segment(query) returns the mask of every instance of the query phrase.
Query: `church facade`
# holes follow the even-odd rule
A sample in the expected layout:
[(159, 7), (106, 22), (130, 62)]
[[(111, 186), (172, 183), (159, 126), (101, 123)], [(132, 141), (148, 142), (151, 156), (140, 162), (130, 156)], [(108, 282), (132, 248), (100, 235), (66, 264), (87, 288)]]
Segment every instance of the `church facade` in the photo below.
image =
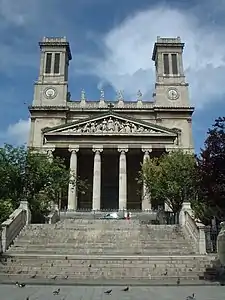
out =
[(72, 101), (69, 93), (68, 80), (69, 63), (72, 58), (69, 44), (65, 38), (45, 38), (39, 43), (41, 52), (39, 77), (34, 86), (34, 98), (32, 104), (29, 108), (31, 119), (31, 124), (29, 140), (29, 147), (37, 151), (46, 151), (49, 156), (62, 156), (74, 175), (88, 182), (88, 190), (84, 193), (73, 186), (69, 185), (67, 193), (63, 196), (62, 207), (71, 210), (150, 209), (151, 205), (143, 187), (138, 186), (137, 179), (142, 163), (147, 158), (161, 155), (179, 148), (189, 152), (193, 152), (192, 126), (192, 116), (194, 108), (190, 106), (189, 99), (188, 84), (185, 79), (182, 56), (184, 45), (179, 37), (175, 38), (164, 38), (158, 37), (153, 49), (152, 59), (155, 63), (156, 75), (155, 88), (152, 99), (148, 101), (143, 100), (141, 91), (138, 91), (135, 101), (127, 102), (121, 91), (117, 91), (117, 100), (111, 102), (106, 99), (102, 90), (98, 101), (90, 101), (86, 99), (85, 91), (81, 90), (81, 98), (76, 101)]

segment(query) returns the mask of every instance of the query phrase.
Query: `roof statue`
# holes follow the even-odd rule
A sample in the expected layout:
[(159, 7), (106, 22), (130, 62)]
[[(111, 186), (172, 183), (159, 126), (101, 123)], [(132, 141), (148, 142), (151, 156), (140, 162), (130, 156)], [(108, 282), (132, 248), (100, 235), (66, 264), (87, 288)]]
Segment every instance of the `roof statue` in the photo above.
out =
[(117, 93), (117, 98), (116, 96), (117, 100), (118, 101), (123, 101), (124, 99), (123, 95), (123, 91), (122, 90), (118, 90)]
[(101, 89), (100, 92), (100, 100), (104, 100), (105, 98), (105, 94), (103, 89)]
[(142, 101), (142, 97), (143, 95), (140, 90), (138, 90), (137, 95), (137, 99), (138, 101)]
[(86, 101), (86, 93), (84, 89), (82, 89), (81, 94), (81, 101)]

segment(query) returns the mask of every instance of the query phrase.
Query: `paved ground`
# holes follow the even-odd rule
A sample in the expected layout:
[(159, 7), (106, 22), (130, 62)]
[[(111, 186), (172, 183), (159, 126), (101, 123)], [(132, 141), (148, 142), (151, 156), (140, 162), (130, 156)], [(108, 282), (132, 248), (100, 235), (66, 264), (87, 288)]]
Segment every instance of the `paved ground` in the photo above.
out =
[[(15, 285), (0, 285), (0, 300), (29, 300), (48, 300), (52, 299), (57, 300), (108, 300), (106, 299), (115, 300), (134, 300), (138, 299), (143, 300), (155, 300), (153, 299), (162, 300), (186, 300), (187, 296), (195, 293), (196, 300), (220, 300), (224, 299), (225, 291), (225, 286), (196, 286), (162, 287), (158, 286), (146, 287), (130, 287), (130, 291), (126, 292), (122, 291), (122, 286), (113, 286), (111, 295), (106, 294), (103, 292), (112, 287), (108, 286), (46, 286), (26, 286), (23, 288), (16, 287)], [(60, 288), (60, 295), (53, 295), (53, 291), (58, 288)]]

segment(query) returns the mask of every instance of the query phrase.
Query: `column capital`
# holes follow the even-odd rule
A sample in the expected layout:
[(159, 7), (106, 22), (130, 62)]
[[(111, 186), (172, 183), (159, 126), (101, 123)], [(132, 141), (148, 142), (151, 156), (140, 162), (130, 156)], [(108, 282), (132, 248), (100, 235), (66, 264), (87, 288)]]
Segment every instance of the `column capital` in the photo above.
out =
[(169, 153), (170, 153), (179, 149), (182, 149), (180, 148), (175, 146), (171, 146), (167, 145), (169, 146), (165, 146), (165, 151)]
[(99, 153), (103, 152), (103, 146), (101, 145), (93, 145), (92, 150), (94, 153)]
[(129, 152), (128, 151), (128, 145), (120, 145), (122, 146), (118, 146), (118, 152), (123, 153)]
[(73, 145), (69, 146), (68, 151), (72, 153), (70, 154), (74, 153), (77, 153), (79, 150), (79, 145), (77, 145), (71, 146)]
[(148, 154), (152, 152), (152, 146), (150, 145), (143, 145), (141, 148), (142, 152)]

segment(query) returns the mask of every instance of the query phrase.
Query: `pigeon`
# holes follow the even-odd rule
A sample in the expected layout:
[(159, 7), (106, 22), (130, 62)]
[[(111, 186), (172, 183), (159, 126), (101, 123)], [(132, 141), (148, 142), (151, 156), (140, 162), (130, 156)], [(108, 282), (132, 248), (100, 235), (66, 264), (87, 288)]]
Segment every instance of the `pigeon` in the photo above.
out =
[(23, 273), (22, 272), (22, 270), (20, 270), (16, 273), (19, 274)]
[(129, 287), (127, 285), (127, 287), (122, 290), (124, 291), (129, 291)]
[(51, 267), (53, 267), (53, 263), (51, 263)]
[(57, 275), (54, 276), (50, 278), (54, 280), (57, 278)]
[(176, 283), (178, 284), (176, 285), (180, 285), (180, 278), (178, 278)]
[(16, 282), (16, 286), (17, 286), (21, 288), (25, 287), (25, 283), (22, 283)]
[(195, 295), (194, 292), (191, 296), (187, 296), (186, 299), (187, 300), (195, 300)]
[(68, 275), (67, 274), (64, 278), (64, 279), (68, 279)]
[(111, 294), (112, 290), (113, 289), (111, 289), (104, 292), (106, 294)]
[(165, 276), (169, 273), (168, 272), (167, 269), (165, 272), (166, 273), (161, 274)]
[(36, 273), (34, 274), (29, 278), (34, 278), (32, 279), (36, 278), (37, 274)]
[(68, 257), (66, 255), (65, 260), (68, 260)]
[(58, 290), (53, 291), (53, 295), (59, 295), (60, 291), (60, 288), (56, 289)]
[(92, 266), (90, 263), (88, 267), (91, 268)]
[(31, 298), (27, 297), (26, 300), (29, 300)]

